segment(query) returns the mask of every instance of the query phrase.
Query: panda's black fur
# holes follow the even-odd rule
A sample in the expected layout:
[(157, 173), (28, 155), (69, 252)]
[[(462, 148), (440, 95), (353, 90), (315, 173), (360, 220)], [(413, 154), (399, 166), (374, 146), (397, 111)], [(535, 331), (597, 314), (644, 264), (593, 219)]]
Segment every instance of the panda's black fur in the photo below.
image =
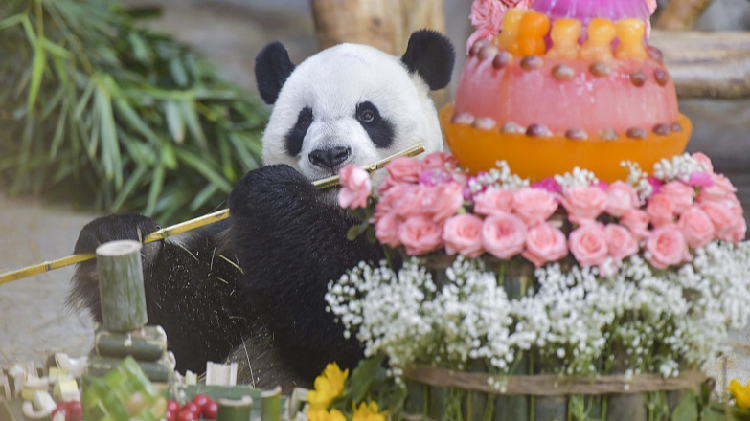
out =
[[(228, 199), (231, 218), (195, 232), (144, 245), (143, 255), (149, 323), (164, 326), (179, 371), (203, 372), (208, 361), (218, 362), (233, 361), (240, 363), (240, 381), (266, 388), (282, 385), (286, 391), (295, 386), (308, 386), (327, 364), (334, 361), (343, 367), (354, 367), (363, 354), (355, 339), (345, 340), (342, 328), (326, 310), (325, 295), (329, 281), (339, 277), (362, 260), (373, 262), (384, 257), (381, 248), (360, 237), (351, 242), (345, 235), (355, 221), (351, 215), (340, 209), (297, 170), (285, 165), (268, 165), (249, 172), (241, 178)], [(408, 72), (418, 74), (430, 88), (441, 88), (449, 81), (453, 63), (453, 50), (446, 38), (434, 32), (421, 31), (412, 35), (407, 52), (401, 59)], [(117, 239), (141, 239), (160, 228), (153, 220), (137, 213), (100, 217), (84, 227), (75, 247), (75, 254), (92, 254), (100, 244)], [(261, 96), (268, 104), (276, 101), (285, 81), (295, 70), (282, 44), (272, 43), (257, 56), (256, 73)], [(86, 307), (95, 319), (102, 320), (95, 262), (80, 263), (74, 278), (69, 302)], [(376, 106), (365, 99), (357, 107), (356, 116), (375, 142), (387, 142), (394, 129), (381, 119)], [(287, 154), (298, 154), (311, 116), (302, 108), (295, 127), (290, 127), (285, 140)], [(315, 159), (338, 161), (335, 155)], [(413, 48), (423, 48), (427, 53), (414, 52)]]

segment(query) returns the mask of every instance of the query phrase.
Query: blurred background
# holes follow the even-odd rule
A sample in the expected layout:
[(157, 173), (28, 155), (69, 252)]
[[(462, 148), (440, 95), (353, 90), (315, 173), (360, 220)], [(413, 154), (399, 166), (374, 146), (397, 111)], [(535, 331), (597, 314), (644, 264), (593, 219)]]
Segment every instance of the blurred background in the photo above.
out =
[[(85, 7), (64, 8), (59, 1), (52, 11), (30, 9), (32, 1), (4, 0), (0, 8), (0, 128), (0, 272), (71, 254), (81, 226), (104, 212), (134, 210), (154, 215), (163, 223), (174, 223), (225, 206), (224, 199), (239, 175), (259, 164), (259, 136), (270, 109), (255, 98), (254, 62), (256, 54), (269, 42), (281, 40), (296, 64), (320, 50), (311, 0), (125, 0), (120, 3), (139, 12), (125, 20), (112, 16), (97, 2), (80, 0)], [(91, 324), (87, 317), (63, 305), (73, 268), (69, 268), (0, 286), (0, 366), (23, 361), (41, 362), (56, 350), (82, 356), (91, 348)], [(680, 99), (681, 111), (693, 121), (695, 129), (688, 150), (705, 152), (738, 188), (743, 207), (750, 210), (750, 99)], [(689, 25), (696, 32), (748, 32), (750, 28), (750, 0), (713, 0)], [(456, 47), (458, 55), (452, 84), (435, 99), (441, 103), (450, 101), (463, 64), (465, 40), (472, 31), (468, 19), (471, 0), (444, 0), (437, 20)], [(750, 43), (743, 41), (733, 57), (746, 67), (750, 59)], [(407, 43), (391, 43), (394, 55), (404, 52)], [(214, 140), (221, 140), (227, 147), (200, 149)], [(737, 334), (738, 343), (749, 344), (747, 332)], [(102, 15), (109, 19), (106, 29), (95, 24)], [(354, 3), (341, 0), (317, 2), (330, 5)], [(112, 136), (122, 145), (122, 151), (114, 151)], [(67, 64), (76, 61), (75, 78)], [(659, 1), (660, 10), (667, 8), (668, 1)], [(423, 0), (420, 7), (435, 2)]]

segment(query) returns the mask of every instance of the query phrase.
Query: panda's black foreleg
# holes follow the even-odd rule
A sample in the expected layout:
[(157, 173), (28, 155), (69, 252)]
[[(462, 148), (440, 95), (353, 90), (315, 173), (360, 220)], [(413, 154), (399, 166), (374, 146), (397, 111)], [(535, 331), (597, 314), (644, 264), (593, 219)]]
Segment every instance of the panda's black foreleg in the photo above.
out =
[(330, 280), (337, 279), (360, 261), (377, 261), (383, 257), (380, 245), (368, 243), (362, 236), (351, 242), (345, 235), (355, 221), (350, 215), (337, 207), (330, 192), (318, 190), (296, 170), (287, 166), (277, 165), (262, 167), (247, 173), (240, 181), (230, 196), (229, 205), (233, 220), (228, 241), (240, 261), (245, 274), (241, 284), (258, 316), (273, 336), (274, 346), (284, 360), (304, 380), (310, 382), (328, 363), (335, 362), (344, 367), (354, 367), (362, 356), (362, 349), (355, 339), (344, 340), (343, 328), (326, 309), (325, 295)]
[[(149, 323), (163, 326), (168, 336), (169, 348), (175, 355), (178, 371), (183, 372), (188, 369), (198, 373), (204, 372), (208, 361), (222, 363), (234, 346), (238, 345), (254, 323), (243, 310), (246, 306), (236, 281), (240, 271), (236, 258), (232, 253), (217, 248), (216, 236), (231, 223), (224, 221), (199, 231), (147, 244), (142, 247), (144, 275)], [(123, 239), (139, 240), (158, 229), (156, 222), (142, 215), (124, 214), (100, 217), (83, 228), (75, 249), (76, 254), (93, 254), (98, 246), (108, 241)], [(102, 320), (96, 261), (92, 260), (78, 265), (68, 302), (87, 308), (97, 322)]]

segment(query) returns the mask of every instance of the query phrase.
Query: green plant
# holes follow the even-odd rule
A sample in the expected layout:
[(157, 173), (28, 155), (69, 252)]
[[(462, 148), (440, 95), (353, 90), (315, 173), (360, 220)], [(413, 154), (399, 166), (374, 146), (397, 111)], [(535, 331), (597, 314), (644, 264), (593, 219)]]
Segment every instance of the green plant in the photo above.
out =
[(77, 206), (109, 211), (142, 211), (164, 224), (219, 208), (238, 178), (246, 171), (260, 165), (260, 135), (269, 115), (267, 109), (249, 93), (217, 77), (209, 65), (170, 37), (137, 27), (134, 15), (115, 2), (107, 0), (9, 0), (0, 7), (0, 176), (0, 184), (12, 194), (33, 193), (68, 201)]

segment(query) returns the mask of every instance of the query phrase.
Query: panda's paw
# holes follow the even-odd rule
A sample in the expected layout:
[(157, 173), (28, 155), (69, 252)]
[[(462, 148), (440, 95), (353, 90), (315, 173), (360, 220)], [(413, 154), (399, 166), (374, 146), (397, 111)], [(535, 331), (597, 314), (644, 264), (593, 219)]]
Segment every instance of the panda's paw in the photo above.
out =
[(283, 213), (297, 207), (301, 204), (315, 202), (317, 189), (300, 173), (292, 167), (285, 165), (271, 165), (263, 166), (248, 172), (241, 178), (230, 195), (228, 202), (230, 213), (234, 216), (257, 216), (259, 212)]
[(114, 214), (98, 218), (88, 224), (82, 229), (75, 247), (75, 254), (94, 254), (99, 246), (110, 241), (131, 239), (130, 240), (142, 241), (149, 234), (159, 230), (159, 226), (154, 220), (143, 215), (132, 213), (126, 214)]

